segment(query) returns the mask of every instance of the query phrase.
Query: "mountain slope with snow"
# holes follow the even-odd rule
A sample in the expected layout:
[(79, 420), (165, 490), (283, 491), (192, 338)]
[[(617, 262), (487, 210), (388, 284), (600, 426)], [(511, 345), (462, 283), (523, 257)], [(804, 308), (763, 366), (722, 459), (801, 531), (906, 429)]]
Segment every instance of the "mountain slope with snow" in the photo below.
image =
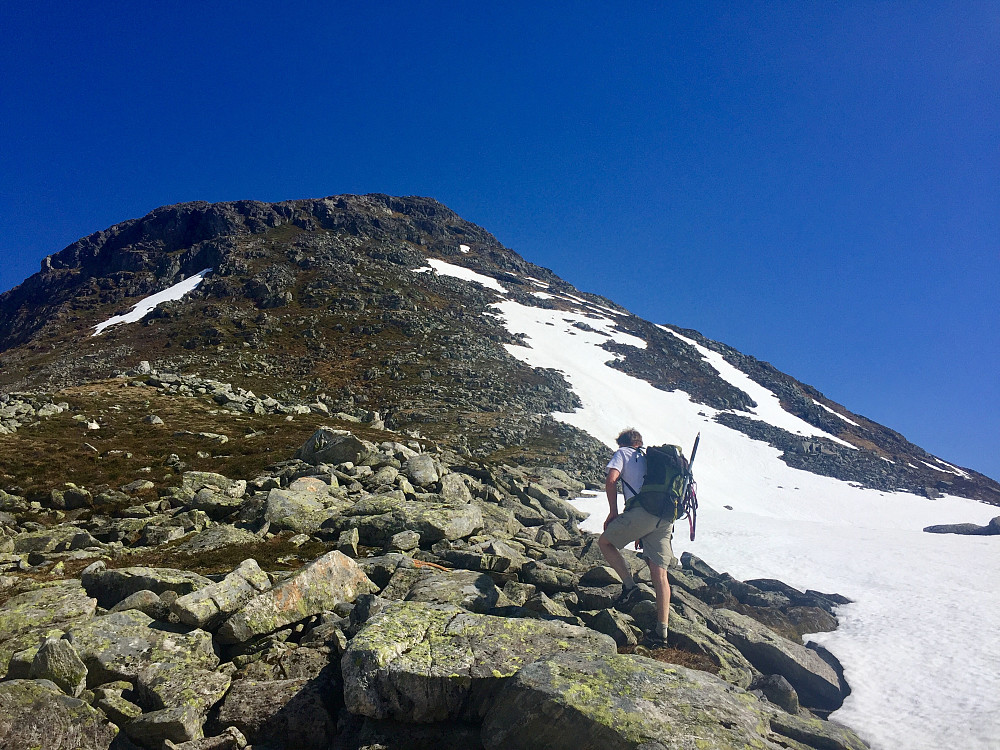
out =
[[(430, 199), (369, 195), (266, 204), (254, 202), (173, 205), (91, 235), (46, 259), (40, 272), (0, 297), (0, 392), (90, 384), (137, 367), (145, 359), (164, 372), (198, 373), (281, 399), (382, 416), (390, 429), (419, 434), (478, 461), (556, 465), (596, 482), (617, 433), (627, 425), (641, 430), (648, 444), (671, 442), (688, 449), (697, 432), (702, 435), (697, 468), (701, 506), (697, 541), (678, 533), (676, 552), (687, 549), (741, 578), (767, 577), (850, 596), (837, 632), (816, 637), (841, 657), (854, 692), (836, 716), (870, 737), (878, 748), (991, 747), (999, 735), (1000, 611), (988, 596), (1000, 564), (994, 538), (929, 535), (920, 530), (935, 523), (984, 522), (998, 513), (1000, 485), (968, 468), (954, 466), (759, 360), (691, 331), (644, 321), (609, 300), (585, 293), (501, 245), (493, 236)], [(607, 509), (602, 498), (583, 498), (592, 531), (600, 530)], [(2, 481), (25, 486), (44, 500), (49, 489), (7, 472)]]
[[(933, 749), (949, 745), (987, 750), (1000, 738), (1000, 611), (981, 582), (1000, 577), (1000, 552), (994, 538), (928, 535), (921, 528), (935, 523), (989, 522), (997, 508), (950, 495), (934, 500), (908, 493), (876, 491), (790, 467), (781, 461), (776, 449), (716, 422), (711, 408), (694, 402), (682, 391), (665, 392), (605, 364), (607, 353), (602, 347), (609, 336), (625, 346), (645, 347), (643, 340), (615, 331), (614, 315), (595, 319), (593, 310), (544, 310), (507, 299), (494, 304), (512, 333), (524, 336), (524, 345), (507, 346), (513, 355), (533, 366), (560, 369), (583, 404), (579, 410), (554, 416), (602, 439), (610, 447), (621, 428), (636, 427), (649, 445), (665, 442), (689, 446), (698, 432), (703, 436), (696, 464), (700, 503), (698, 535), (692, 543), (681, 521), (675, 534), (675, 553), (687, 549), (741, 578), (780, 578), (795, 586), (842, 593), (854, 602), (839, 609), (840, 629), (813, 637), (839, 656), (854, 692), (834, 716), (871, 740), (875, 748)], [(757, 400), (756, 416), (774, 425), (809, 436), (832, 437), (780, 409), (777, 397), (699, 347), (710, 364)], [(599, 497), (579, 501), (592, 515), (583, 528), (600, 533), (607, 513), (606, 499)], [(461, 273), (438, 264), (439, 273)], [(464, 270), (460, 277), (484, 283)], [(955, 600), (969, 602), (967, 607), (955, 609)], [(573, 327), (584, 321), (592, 332)]]

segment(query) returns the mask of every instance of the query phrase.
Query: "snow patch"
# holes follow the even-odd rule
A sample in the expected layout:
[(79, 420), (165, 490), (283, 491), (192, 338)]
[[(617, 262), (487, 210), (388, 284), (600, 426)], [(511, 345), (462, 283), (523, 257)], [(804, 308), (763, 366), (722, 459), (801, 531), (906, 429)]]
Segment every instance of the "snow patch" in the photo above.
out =
[[(674, 443), (688, 450), (697, 431), (703, 434), (696, 467), (700, 502), (698, 540), (692, 543), (679, 523), (674, 542), (675, 553), (690, 551), (738, 578), (779, 578), (794, 586), (841, 593), (855, 602), (838, 609), (839, 630), (809, 637), (830, 648), (842, 662), (853, 691), (834, 717), (870, 739), (875, 750), (957, 747), (982, 750), (995, 747), (1000, 731), (1000, 610), (984, 594), (982, 582), (1000, 578), (1000, 559), (990, 538), (924, 534), (924, 525), (965, 522), (987, 523), (997, 508), (949, 495), (935, 501), (903, 492), (878, 492), (789, 467), (781, 461), (779, 451), (712, 420), (717, 411), (694, 402), (683, 391), (666, 392), (604, 364), (610, 357), (600, 346), (609, 336), (623, 343), (633, 343), (608, 320), (596, 321), (581, 314), (527, 307), (506, 299), (493, 305), (512, 333), (525, 335), (528, 346), (506, 346), (512, 355), (532, 366), (560, 369), (583, 405), (573, 413), (555, 413), (554, 418), (583, 429), (607, 444), (609, 456), (618, 432), (629, 425), (641, 431), (647, 444)], [(600, 533), (608, 509), (603, 495), (588, 495), (575, 503), (592, 515), (581, 527)], [(574, 316), (605, 335), (567, 327), (565, 320)], [(759, 391), (751, 394), (759, 404), (770, 403)]]
[(835, 416), (848, 423), (856, 427), (860, 427), (861, 426), (857, 423), (822, 403), (813, 399), (813, 403)]
[(136, 303), (129, 312), (110, 318), (95, 326), (95, 330), (92, 336), (98, 336), (109, 327), (124, 323), (138, 322), (159, 305), (168, 301), (176, 301), (181, 299), (200, 285), (206, 275), (214, 269), (206, 268), (200, 272), (162, 291), (145, 298)]
[(438, 259), (430, 258), (428, 262), (430, 269), (422, 267), (414, 270), (414, 272), (426, 272), (433, 269), (438, 275), (449, 276), (476, 283), (506, 295), (508, 290), (493, 278), (476, 272), (470, 269), (443, 261)]

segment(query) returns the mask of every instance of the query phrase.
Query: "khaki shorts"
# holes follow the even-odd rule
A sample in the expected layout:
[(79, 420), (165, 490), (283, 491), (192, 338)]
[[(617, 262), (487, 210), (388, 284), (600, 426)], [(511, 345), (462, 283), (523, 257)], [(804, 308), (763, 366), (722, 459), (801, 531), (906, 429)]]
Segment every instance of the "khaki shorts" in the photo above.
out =
[(609, 524), (602, 536), (620, 550), (632, 541), (641, 540), (643, 553), (650, 562), (664, 569), (668, 567), (673, 557), (671, 541), (673, 523), (662, 522), (659, 518), (647, 512), (641, 506), (637, 505), (618, 516)]

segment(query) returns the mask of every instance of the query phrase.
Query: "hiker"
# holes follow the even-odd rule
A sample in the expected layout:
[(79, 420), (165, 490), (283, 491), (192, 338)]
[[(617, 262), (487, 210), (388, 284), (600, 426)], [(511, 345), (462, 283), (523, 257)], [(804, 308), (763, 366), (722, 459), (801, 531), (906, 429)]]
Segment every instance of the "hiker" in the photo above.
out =
[[(667, 640), (670, 593), (667, 568), (673, 556), (671, 544), (672, 523), (665, 523), (634, 502), (631, 507), (628, 502), (641, 489), (646, 473), (646, 457), (641, 450), (643, 443), (642, 435), (634, 429), (626, 429), (617, 438), (618, 448), (607, 465), (606, 490), (610, 511), (599, 540), (599, 546), (605, 558), (624, 583), (622, 592), (614, 606), (625, 605), (637, 586), (631, 571), (620, 550), (630, 542), (639, 542), (650, 571), (656, 599), (657, 624), (647, 640), (650, 646), (664, 648)], [(617, 483), (622, 480), (622, 493), (625, 499), (625, 510), (619, 514)]]

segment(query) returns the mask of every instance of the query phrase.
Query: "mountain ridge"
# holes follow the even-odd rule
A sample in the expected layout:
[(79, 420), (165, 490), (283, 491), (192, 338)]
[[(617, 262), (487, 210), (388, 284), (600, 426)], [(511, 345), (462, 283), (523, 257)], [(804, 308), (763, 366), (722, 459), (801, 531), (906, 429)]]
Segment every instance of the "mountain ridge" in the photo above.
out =
[[(378, 409), (393, 428), (414, 430), (479, 457), (540, 458), (596, 476), (601, 441), (548, 415), (570, 412), (580, 404), (561, 372), (525, 366), (504, 348), (524, 343), (506, 329), (491, 307), (498, 297), (492, 290), (438, 273), (413, 274), (434, 259), (495, 279), (518, 304), (576, 311), (596, 320), (613, 314), (616, 330), (647, 342), (645, 348), (607, 341), (608, 364), (667, 391), (682, 390), (694, 401), (718, 411), (717, 421), (777, 448), (788, 465), (882, 490), (901, 489), (930, 496), (945, 492), (1000, 505), (1000, 485), (987, 477), (936, 458), (892, 430), (856, 414), (768, 364), (694, 331), (642, 320), (608, 299), (582, 291), (502, 245), (494, 236), (432, 199), (372, 194), (279, 202), (189, 203), (167, 206), (92, 234), (45, 259), (39, 272), (0, 296), (0, 392), (63, 387), (111, 377), (147, 359), (160, 370), (204, 374), (280, 397), (307, 401), (322, 393), (335, 409)], [(778, 397), (782, 408), (830, 437), (801, 436), (756, 418), (754, 398), (722, 377), (705, 355), (714, 351), (729, 365)], [(214, 269), (184, 300), (162, 304), (138, 323), (114, 326), (93, 337), (94, 327), (138, 300), (208, 268)]]

